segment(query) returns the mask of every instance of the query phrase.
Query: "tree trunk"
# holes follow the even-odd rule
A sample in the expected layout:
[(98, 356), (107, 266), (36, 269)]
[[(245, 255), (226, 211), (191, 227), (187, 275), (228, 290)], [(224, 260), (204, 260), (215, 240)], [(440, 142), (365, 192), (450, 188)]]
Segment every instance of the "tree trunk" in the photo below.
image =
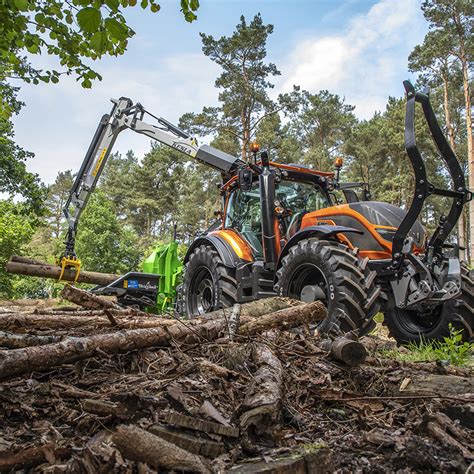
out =
[[(148, 348), (154, 346), (169, 346), (172, 342), (197, 343), (215, 340), (228, 330), (226, 320), (221, 319), (205, 321), (194, 320), (194, 324), (182, 321), (162, 320), (163, 324), (168, 321), (166, 327), (117, 331), (112, 333), (94, 335), (87, 337), (68, 338), (58, 343), (0, 352), (0, 379), (5, 379), (31, 372), (49, 370), (53, 367), (63, 364), (71, 363), (94, 356), (102, 356), (119, 352)], [(249, 335), (251, 330), (256, 333), (276, 327), (283, 329), (288, 329), (323, 319), (326, 313), (324, 306), (319, 301), (279, 311), (261, 318), (262, 322), (257, 325), (244, 324), (251, 322), (254, 318), (247, 316), (241, 318), (243, 334)]]
[[(443, 86), (443, 98), (445, 117), (445, 123), (448, 134), (449, 143), (454, 153), (456, 153), (455, 135), (454, 130), (451, 121), (451, 116), (449, 106), (449, 90), (447, 73), (442, 74)], [(458, 240), (460, 247), (466, 247), (465, 230), (464, 214), (462, 212), (457, 225), (458, 227)], [(464, 260), (466, 257), (466, 250), (459, 250), (459, 257)]]
[[(468, 61), (467, 62), (465, 47), (463, 38), (460, 35), (460, 53), (459, 58), (461, 62), (463, 77), (463, 85), (466, 113), (466, 119), (468, 154), (468, 188), (472, 191), (474, 188), (474, 160), (473, 137), (472, 121), (471, 104), (471, 100), (469, 86)], [(470, 229), (468, 237), (469, 241), (469, 259), (471, 262), (474, 255), (474, 199), (469, 204), (469, 229)]]
[[(24, 263), (11, 260), (6, 265), (7, 272), (11, 273), (44, 278), (59, 279), (62, 267), (54, 265), (44, 264)], [(78, 278), (77, 282), (82, 283), (88, 283), (105, 286), (111, 283), (117, 279), (119, 275), (108, 274), (85, 271), (81, 271)], [(75, 270), (70, 269), (66, 269), (62, 279), (66, 281), (74, 281), (75, 275)]]
[(191, 453), (147, 431), (135, 426), (125, 426), (123, 425), (118, 427), (116, 433), (112, 436), (112, 440), (124, 457), (139, 462), (143, 462), (154, 468), (162, 468), (168, 471), (179, 471), (204, 473), (207, 474), (212, 472), (205, 462), (197, 455)]

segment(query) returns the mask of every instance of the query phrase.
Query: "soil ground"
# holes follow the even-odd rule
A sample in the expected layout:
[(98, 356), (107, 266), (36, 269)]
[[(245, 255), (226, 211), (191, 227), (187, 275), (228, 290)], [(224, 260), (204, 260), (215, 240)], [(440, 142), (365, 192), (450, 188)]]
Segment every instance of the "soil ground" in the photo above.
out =
[[(410, 363), (383, 357), (381, 349), (396, 349), (383, 330), (361, 340), (370, 354), (363, 366), (351, 368), (328, 358), (326, 353), (317, 347), (317, 338), (302, 330), (261, 335), (233, 341), (208, 342), (204, 340), (198, 344), (179, 344), (111, 355), (99, 354), (84, 360), (0, 382), (0, 467), (28, 472), (157, 472), (146, 464), (126, 459), (110, 439), (119, 424), (134, 425), (149, 431), (158, 426), (178, 433), (191, 435), (208, 444), (217, 443), (223, 454), (209, 456), (206, 461), (213, 471), (222, 472), (231, 468), (249, 472), (465, 472), (473, 468), (474, 382), (472, 367), (461, 369), (433, 362)], [(284, 371), (283, 393), (278, 420), (274, 425), (253, 433), (250, 443), (238, 438), (175, 427), (166, 424), (167, 414), (174, 413), (237, 427), (241, 406), (256, 369), (249, 354), (255, 344), (266, 344), (282, 363)], [(67, 328), (57, 327), (27, 328), (15, 323), (15, 315), (66, 314), (73, 318), (91, 313), (85, 310), (61, 309), (58, 301), (27, 301), (0, 302), (0, 317), (10, 318), (0, 329), (8, 333), (81, 337), (114, 331), (112, 327), (96, 327), (93, 315), (89, 323)], [(9, 465), (26, 453), (29, 460)], [(11, 349), (0, 347), (0, 360)], [(304, 468), (292, 463), (305, 458)], [(278, 462), (285, 463), (286, 468), (278, 467)]]

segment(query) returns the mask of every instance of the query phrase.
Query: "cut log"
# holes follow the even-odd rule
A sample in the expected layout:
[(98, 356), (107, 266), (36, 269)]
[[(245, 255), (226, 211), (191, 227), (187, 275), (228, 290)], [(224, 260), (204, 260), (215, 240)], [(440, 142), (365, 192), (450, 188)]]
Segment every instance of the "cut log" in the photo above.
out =
[(224, 444), (197, 437), (171, 430), (165, 426), (155, 425), (148, 428), (150, 432), (192, 453), (200, 455), (212, 459), (217, 457), (225, 452)]
[(334, 472), (334, 465), (331, 451), (326, 447), (318, 447), (310, 452), (301, 454), (297, 452), (281, 459), (264, 461), (250, 462), (235, 466), (226, 471), (230, 474), (284, 474), (288, 473), (295, 474), (329, 474)]
[(266, 344), (257, 344), (254, 348), (252, 354), (252, 359), (257, 368), (249, 387), (242, 405), (239, 410), (240, 414), (240, 429), (242, 440), (242, 446), (246, 452), (255, 453), (256, 442), (260, 437), (273, 438), (272, 429), (277, 422), (280, 415), (283, 379), (283, 368), (279, 359)]
[(164, 422), (172, 426), (185, 428), (203, 432), (216, 434), (229, 437), (237, 438), (239, 435), (239, 429), (231, 426), (222, 425), (222, 424), (200, 419), (198, 418), (189, 416), (174, 412), (170, 412), (165, 414), (163, 418)]
[[(270, 313), (274, 313), (278, 311), (304, 305), (304, 303), (300, 301), (284, 297), (272, 297), (254, 301), (240, 305), (240, 309), (239, 318), (245, 319), (245, 318), (250, 316), (256, 318)], [(213, 319), (222, 319), (229, 320), (232, 312), (234, 308), (227, 308), (218, 310), (203, 315), (199, 318), (204, 320)]]
[[(41, 329), (54, 328), (52, 329), (66, 328), (70, 329), (87, 327), (94, 328), (111, 327), (110, 319), (102, 311), (92, 310), (84, 315), (80, 312), (62, 315), (10, 313), (6, 314), (0, 314), (0, 329), (7, 330), (27, 330), (35, 328)], [(138, 310), (129, 308), (118, 310), (109, 310), (120, 329), (129, 329), (158, 327), (175, 324), (176, 320), (168, 318), (159, 317), (140, 312), (143, 316), (134, 317)], [(285, 298), (276, 297), (247, 303), (240, 306), (242, 318), (259, 317), (269, 312), (292, 308), (303, 304), (301, 302)], [(225, 319), (229, 310), (219, 310), (207, 314), (202, 318), (193, 319), (185, 322), (186, 325), (200, 324), (204, 320)]]
[[(4, 379), (35, 371), (49, 370), (58, 365), (72, 363), (93, 356), (102, 356), (122, 351), (127, 351), (146, 348), (154, 346), (167, 346), (174, 342), (181, 342), (194, 344), (214, 340), (221, 336), (227, 329), (226, 321), (222, 319), (202, 321), (198, 320), (184, 322), (155, 318), (163, 324), (167, 321), (167, 326), (145, 329), (124, 330), (84, 337), (68, 338), (58, 343), (10, 350), (0, 351), (0, 379)], [(280, 326), (287, 329), (318, 320), (322, 313), (314, 310), (322, 307), (317, 301), (309, 304), (278, 311), (259, 319), (266, 323), (252, 326), (256, 333)], [(250, 323), (254, 318), (241, 316), (241, 323)], [(284, 314), (290, 314), (289, 320), (284, 319)], [(249, 334), (250, 326), (249, 324), (245, 334)]]
[(14, 255), (10, 257), (10, 261), (14, 262), (27, 264), (32, 265), (41, 265), (45, 266), (52, 265), (51, 263), (37, 260), (29, 257), (26, 257)]
[(47, 461), (48, 453), (58, 459), (65, 459), (71, 455), (71, 449), (59, 447), (57, 447), (51, 443), (42, 446), (23, 449), (15, 453), (3, 452), (0, 457), (0, 472), (9, 472), (13, 470), (17, 471), (34, 467)]
[[(102, 312), (102, 316), (94, 316), (94, 317), (83, 315), (72, 316), (68, 315), (48, 315), (0, 314), (0, 328), (5, 330), (26, 331), (33, 329), (69, 329), (88, 328), (92, 329), (99, 328), (111, 327), (112, 325), (109, 318)], [(160, 327), (176, 323), (175, 320), (157, 317), (148, 315), (146, 318), (129, 316), (126, 310), (121, 311), (109, 310), (120, 329), (126, 329), (147, 328)]]
[(331, 341), (329, 340), (322, 341), (319, 345), (322, 349), (328, 352), (331, 358), (351, 366), (357, 366), (362, 364), (367, 358), (368, 354), (364, 346), (360, 342), (344, 337), (339, 337)]
[[(58, 280), (61, 272), (61, 267), (56, 265), (40, 265), (29, 263), (24, 263), (13, 261), (9, 261), (6, 265), (7, 272), (15, 274), (19, 274), (29, 276), (49, 278)], [(77, 281), (80, 283), (87, 283), (105, 286), (111, 283), (121, 276), (119, 275), (108, 274), (86, 271), (81, 271)], [(66, 269), (62, 279), (66, 281), (74, 281), (75, 275), (75, 270), (71, 269)]]
[(238, 334), (247, 336), (272, 329), (279, 329), (284, 330), (307, 324), (318, 322), (324, 320), (328, 314), (325, 307), (319, 300), (311, 303), (293, 306), (288, 308), (279, 310), (273, 313), (265, 314), (260, 317), (247, 322), (244, 321), (243, 306), (240, 314), (241, 326), (238, 330)]
[[(109, 300), (100, 297), (88, 291), (83, 290), (72, 286), (66, 283), (60, 295), (65, 299), (78, 305), (88, 309), (121, 309), (121, 307), (115, 303)], [(147, 315), (147, 313), (143, 313), (143, 315)]]
[(58, 342), (63, 338), (60, 336), (50, 336), (36, 335), (26, 334), (22, 335), (8, 332), (0, 331), (0, 347), (5, 347), (11, 349), (15, 349), (33, 346), (49, 344)]
[(209, 466), (197, 455), (185, 450), (170, 442), (156, 435), (135, 426), (125, 426), (121, 425), (111, 438), (123, 456), (131, 460), (139, 462), (143, 462), (154, 468), (161, 468), (173, 471), (179, 471), (205, 473), (211, 473)]
[[(402, 393), (406, 395), (427, 395), (454, 396), (474, 393), (474, 377), (464, 377), (453, 375), (447, 375), (423, 373), (424, 374), (414, 374), (410, 375), (411, 379), (411, 383), (409, 385)], [(399, 394), (399, 387), (392, 389), (392, 394)]]

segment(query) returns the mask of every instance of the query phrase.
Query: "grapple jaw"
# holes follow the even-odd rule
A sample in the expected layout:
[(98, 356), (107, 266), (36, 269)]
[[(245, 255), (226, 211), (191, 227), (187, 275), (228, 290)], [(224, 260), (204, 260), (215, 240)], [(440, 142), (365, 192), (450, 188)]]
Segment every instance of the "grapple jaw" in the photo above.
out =
[[(415, 309), (421, 305), (427, 306), (440, 304), (459, 295), (461, 291), (461, 273), (459, 257), (449, 258), (444, 255), (446, 240), (460, 218), (464, 205), (472, 199), (472, 192), (467, 189), (464, 174), (458, 160), (449, 145), (438, 123), (430, 102), (427, 91), (417, 92), (409, 81), (404, 81), (407, 99), (405, 121), (405, 147), (415, 174), (415, 191), (411, 205), (396, 232), (393, 239), (391, 264), (381, 272), (389, 278), (396, 306), (400, 308)], [(452, 181), (451, 189), (438, 188), (429, 182), (423, 157), (416, 144), (415, 131), (415, 107), (416, 102), (421, 104), (426, 122), (441, 157), (446, 165)], [(453, 199), (448, 216), (441, 216), (437, 227), (427, 244), (423, 255), (417, 256), (413, 254), (413, 241), (408, 235), (422, 212), (426, 199), (432, 195), (438, 195)]]

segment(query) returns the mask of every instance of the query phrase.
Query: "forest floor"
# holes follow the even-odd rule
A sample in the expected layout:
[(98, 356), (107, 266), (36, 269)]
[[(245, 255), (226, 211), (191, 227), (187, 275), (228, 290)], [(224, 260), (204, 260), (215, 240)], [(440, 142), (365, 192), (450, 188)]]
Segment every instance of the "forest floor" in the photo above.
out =
[[(351, 367), (331, 359), (317, 344), (317, 338), (304, 331), (281, 330), (229, 340), (225, 338), (211, 341), (185, 342), (112, 354), (97, 352), (85, 359), (10, 378), (0, 375), (0, 471), (47, 472), (158, 472), (136, 453), (131, 455), (117, 434), (137, 433), (152, 444), (159, 438), (194, 453), (191, 464), (183, 462), (182, 469), (206, 472), (400, 472), (466, 472), (473, 468), (474, 424), (474, 371), (472, 367), (458, 368), (433, 362), (408, 362), (384, 356), (397, 348), (382, 330), (361, 339), (369, 354), (362, 366)], [(0, 329), (4, 342), (0, 344), (0, 365), (10, 351), (23, 351), (21, 339), (27, 335), (86, 338), (93, 335), (110, 333), (121, 329), (105, 323), (100, 311), (58, 306), (58, 301), (0, 301)], [(277, 416), (269, 426), (265, 415), (250, 429), (240, 430), (246, 397), (259, 369), (252, 354), (256, 347), (268, 347), (281, 364), (283, 376)], [(27, 317), (38, 322), (26, 325)], [(18, 335), (20, 342), (13, 342), (12, 335)], [(188, 468), (196, 461), (198, 468)]]

